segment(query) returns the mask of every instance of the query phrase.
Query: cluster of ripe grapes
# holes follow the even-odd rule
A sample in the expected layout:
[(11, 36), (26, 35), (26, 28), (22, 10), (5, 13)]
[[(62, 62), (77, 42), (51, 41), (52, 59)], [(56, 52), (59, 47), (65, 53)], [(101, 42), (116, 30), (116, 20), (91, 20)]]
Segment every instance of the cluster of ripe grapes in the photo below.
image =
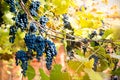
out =
[[(37, 26), (34, 22), (30, 22), (29, 28), (28, 26), (29, 22), (28, 21), (27, 14), (23, 11), (16, 10), (17, 11), (19, 11), (15, 13), (15, 9), (16, 9), (17, 6), (15, 6), (15, 0), (4, 0), (9, 4), (10, 8), (10, 11), (13, 12), (14, 12), (16, 16), (12, 19), (15, 21), (15, 25), (14, 25), (10, 27), (9, 36), (10, 34), (9, 41), (12, 43), (14, 43), (15, 38), (18, 28), (20, 28), (22, 32), (27, 31), (26, 35), (25, 33), (24, 41), (26, 45), (27, 49), (27, 51), (20, 50), (16, 52), (16, 58), (15, 56), (16, 61), (16, 65), (19, 65), (17, 64), (22, 63), (21, 66), (23, 75), (25, 76), (26, 74), (26, 72), (28, 64), (28, 60), (33, 58), (33, 52), (34, 50), (37, 54), (36, 55), (37, 60), (40, 61), (40, 57), (44, 54), (42, 53), (46, 53), (46, 66), (49, 71), (51, 68), (53, 57), (57, 55), (57, 53), (55, 45), (52, 41), (49, 40), (44, 38), (43, 36), (39, 35), (36, 34), (39, 28), (37, 28)], [(32, 1), (32, 2), (29, 7), (29, 10), (32, 16), (38, 16), (37, 11), (39, 9), (40, 3), (39, 1)], [(45, 16), (41, 16), (39, 19), (39, 23), (41, 24), (41, 27), (45, 28), (46, 24), (47, 23), (49, 19)], [(23, 0), (24, 3), (28, 2), (26, 1), (28, 0)], [(39, 30), (42, 31), (42, 29)], [(20, 6), (19, 3), (18, 5)]]
[(55, 55), (56, 57), (57, 53), (55, 45), (52, 41), (45, 39), (41, 36), (35, 36), (35, 34), (28, 34), (30, 33), (26, 34), (25, 38), (24, 38), (26, 45), (28, 49), (28, 51), (19, 50), (16, 54), (16, 64), (17, 66), (20, 62), (21, 61), (22, 62), (21, 67), (23, 70), (22, 72), (24, 76), (26, 73), (26, 72), (28, 64), (28, 60), (31, 59), (32, 59), (33, 55), (32, 57), (32, 52), (30, 51), (36, 51), (37, 52), (36, 57), (38, 60), (39, 61), (40, 61), (40, 57), (44, 54), (42, 53), (46, 53), (46, 66), (49, 71), (51, 69), (52, 61)]

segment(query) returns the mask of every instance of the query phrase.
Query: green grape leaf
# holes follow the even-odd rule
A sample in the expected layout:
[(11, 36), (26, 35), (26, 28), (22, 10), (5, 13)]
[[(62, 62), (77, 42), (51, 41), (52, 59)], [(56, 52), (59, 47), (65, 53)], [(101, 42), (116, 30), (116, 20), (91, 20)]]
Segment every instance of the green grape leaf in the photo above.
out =
[(95, 72), (91, 69), (85, 68), (84, 70), (88, 75), (90, 80), (103, 80), (99, 73)]
[(26, 75), (28, 78), (28, 80), (33, 80), (33, 79), (35, 76), (36, 75), (35, 72), (34, 68), (32, 66), (28, 65), (28, 69), (26, 73)]
[(54, 67), (51, 72), (50, 76), (50, 80), (72, 80), (70, 74), (67, 72), (63, 72), (61, 71), (62, 67), (62, 66), (57, 64), (55, 65), (54, 66)]
[(90, 80), (88, 75), (86, 73), (82, 80)]
[(100, 59), (100, 66), (98, 67), (98, 71), (103, 71), (109, 67), (108, 65), (108, 61), (104, 59)]
[(115, 71), (111, 72), (113, 75), (117, 75), (120, 76), (120, 68), (116, 69)]
[(103, 39), (107, 38), (111, 33), (112, 35), (113, 30), (112, 32), (112, 29), (107, 29), (104, 33), (104, 35), (102, 37)]
[(69, 68), (78, 73), (82, 71), (83, 67), (82, 62), (78, 61), (69, 61), (68, 64)]
[(46, 75), (44, 71), (42, 70), (44, 69), (39, 69), (41, 78), (41, 80), (50, 80), (48, 75)]

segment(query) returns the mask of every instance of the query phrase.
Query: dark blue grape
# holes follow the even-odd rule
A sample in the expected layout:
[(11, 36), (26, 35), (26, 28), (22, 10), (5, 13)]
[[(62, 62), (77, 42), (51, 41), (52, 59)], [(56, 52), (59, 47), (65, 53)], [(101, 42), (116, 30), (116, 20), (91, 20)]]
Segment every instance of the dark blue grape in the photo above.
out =
[(68, 18), (67, 14), (63, 14), (63, 19), (62, 19), (64, 23), (64, 28), (66, 28), (70, 30), (73, 30), (71, 25), (69, 21), (68, 22)]
[(49, 52), (51, 52), (52, 56), (56, 56), (57, 54), (56, 48), (54, 43), (49, 40), (45, 40), (45, 42), (47, 45), (47, 49), (51, 51)]
[(36, 32), (37, 31), (37, 27), (36, 24), (32, 22), (31, 24), (30, 22), (30, 32)]
[(98, 32), (94, 31), (89, 35), (90, 40), (91, 39), (96, 35), (98, 34), (96, 33)]
[(86, 50), (87, 52), (87, 47), (86, 46), (82, 46), (83, 52), (85, 56)]
[(32, 1), (32, 2), (29, 8), (30, 10), (31, 15), (34, 16), (38, 16), (37, 11), (38, 10), (40, 6), (40, 2), (38, 1)]
[(97, 66), (98, 62), (99, 59), (97, 55), (94, 54), (90, 56), (89, 59), (93, 59), (92, 58), (94, 59), (94, 63), (93, 66), (95, 67), (92, 69), (96, 71), (97, 70)]
[(22, 62), (21, 66), (23, 75), (25, 76), (26, 75), (26, 71), (28, 66), (28, 57), (25, 51), (21, 50), (20, 49), (17, 53), (16, 51), (16, 56), (15, 57), (16, 61), (16, 65), (17, 65), (21, 62), (18, 61), (21, 61)]
[(29, 51), (30, 50), (31, 50), (35, 48), (35, 44), (36, 38), (35, 34), (33, 34), (27, 33), (25, 36), (24, 40)]
[(21, 74), (22, 72), (25, 77), (26, 75), (26, 71), (28, 68), (28, 63), (29, 62), (25, 61), (21, 64), (22, 71)]
[(50, 20), (45, 16), (41, 16), (39, 21), (43, 28), (44, 27), (45, 27), (47, 22)]
[(15, 35), (17, 31), (16, 27), (15, 26), (11, 26), (10, 28), (9, 35)]
[(10, 43), (14, 43), (15, 37), (16, 36), (11, 36), (10, 38), (9, 36), (9, 41)]
[(16, 12), (14, 0), (5, 0), (5, 2), (9, 4), (10, 8), (10, 11), (14, 13)]
[(51, 69), (52, 61), (53, 57), (57, 55), (57, 53), (56, 48), (54, 43), (49, 40), (45, 40), (46, 45), (45, 49), (46, 57), (46, 66), (49, 71)]
[(81, 41), (85, 44), (89, 43), (88, 42), (88, 39), (86, 38)]
[(102, 36), (104, 35), (104, 30), (100, 29), (99, 35)]
[(64, 24), (68, 24), (68, 18), (67, 14), (63, 14), (63, 19), (62, 19), (64, 23)]
[(27, 14), (24, 13), (22, 14), (19, 12), (15, 18), (16, 27), (17, 25), (22, 31), (26, 29), (28, 24)]
[(94, 42), (95, 46), (99, 46), (99, 42), (95, 41)]
[(45, 49), (45, 42), (43, 37), (41, 36), (37, 36), (35, 46), (34, 50), (37, 52), (36, 58), (37, 58), (39, 62), (40, 59), (40, 55), (41, 57)]

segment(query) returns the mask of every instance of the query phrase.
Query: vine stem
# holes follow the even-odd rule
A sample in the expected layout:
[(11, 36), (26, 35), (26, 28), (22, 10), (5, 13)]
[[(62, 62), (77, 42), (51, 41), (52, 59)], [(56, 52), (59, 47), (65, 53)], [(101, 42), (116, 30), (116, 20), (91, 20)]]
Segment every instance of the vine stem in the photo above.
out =
[[(40, 23), (34, 20), (34, 19), (27, 8), (26, 9), (25, 5), (22, 0), (20, 0), (20, 5), (21, 7), (27, 15), (30, 20), (30, 22), (32, 22), (36, 23), (37, 26), (41, 29), (45, 31), (47, 35), (54, 36), (52, 37), (63, 39), (67, 41), (81, 42), (82, 42), (83, 39), (77, 36), (74, 36), (70, 34), (65, 34), (70, 37), (77, 38), (77, 40), (67, 39), (61, 38), (63, 37), (59, 37), (55, 35), (53, 35), (48, 33), (49, 30), (55, 33), (59, 34), (63, 34), (64, 36), (64, 33), (60, 32), (57, 31), (50, 28), (43, 28)], [(90, 42), (95, 41), (99, 42), (103, 42), (103, 40), (93, 40), (89, 39), (88, 41)], [(111, 41), (110, 39), (108, 39), (104, 41), (108, 42), (112, 42)], [(47, 30), (47, 31), (46, 32), (46, 30)]]

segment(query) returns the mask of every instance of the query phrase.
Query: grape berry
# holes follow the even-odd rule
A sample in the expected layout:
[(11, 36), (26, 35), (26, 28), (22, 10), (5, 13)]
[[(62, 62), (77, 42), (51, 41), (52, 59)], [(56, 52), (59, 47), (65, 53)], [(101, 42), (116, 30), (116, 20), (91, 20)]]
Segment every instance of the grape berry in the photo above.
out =
[(40, 5), (40, 2), (38, 1), (32, 1), (32, 2), (29, 8), (30, 10), (31, 15), (34, 16), (38, 16), (37, 12), (35, 12), (39, 9)]

